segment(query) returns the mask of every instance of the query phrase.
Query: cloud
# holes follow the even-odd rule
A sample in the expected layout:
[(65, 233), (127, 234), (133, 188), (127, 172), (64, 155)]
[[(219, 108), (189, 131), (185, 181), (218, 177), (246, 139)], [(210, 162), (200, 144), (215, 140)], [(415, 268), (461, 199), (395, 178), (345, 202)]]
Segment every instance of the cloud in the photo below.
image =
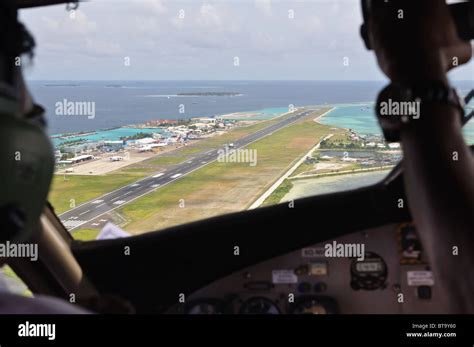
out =
[(109, 56), (113, 56), (122, 55), (123, 53), (120, 45), (114, 42), (107, 41), (88, 38), (86, 41), (85, 48), (89, 54), (94, 55), (98, 57)]
[(260, 10), (265, 16), (271, 16), (272, 14), (272, 4), (271, 0), (255, 0), (255, 4), (256, 8)]
[[(153, 79), (246, 78), (276, 79), (291, 76), (296, 79), (362, 79), (381, 78), (376, 72), (373, 54), (365, 50), (359, 35), (359, 26), (361, 22), (360, 2), (354, 0), (284, 1), (258, 0), (132, 0), (128, 1), (106, 0), (82, 2), (73, 20), (65, 10), (63, 5), (20, 11), (20, 16), (37, 40), (34, 75), (42, 77), (57, 76), (63, 79), (114, 79), (118, 78)], [(351, 65), (358, 68), (341, 70), (339, 61), (345, 56), (351, 57)], [(123, 75), (123, 56), (130, 56), (133, 62), (133, 68), (127, 69), (129, 75)], [(241, 57), (243, 64), (241, 69), (234, 69), (232, 58), (236, 56)], [(296, 15), (294, 19), (287, 18), (290, 4)], [(180, 20), (178, 16), (180, 10), (185, 10), (185, 18)]]
[(59, 17), (48, 16), (42, 15), (40, 18), (40, 24), (42, 27), (42, 29), (52, 35), (61, 35), (67, 33), (67, 35), (89, 35), (94, 34), (97, 30), (97, 23), (89, 19), (89, 18), (82, 10), (78, 9), (72, 13), (66, 13)]
[(197, 21), (198, 25), (206, 27), (216, 27), (217, 30), (222, 24), (221, 18), (215, 7), (209, 4), (204, 4), (200, 7), (199, 14)]
[(135, 10), (147, 15), (148, 16), (152, 16), (161, 15), (167, 13), (167, 9), (162, 0), (132, 0), (131, 2), (133, 7)]

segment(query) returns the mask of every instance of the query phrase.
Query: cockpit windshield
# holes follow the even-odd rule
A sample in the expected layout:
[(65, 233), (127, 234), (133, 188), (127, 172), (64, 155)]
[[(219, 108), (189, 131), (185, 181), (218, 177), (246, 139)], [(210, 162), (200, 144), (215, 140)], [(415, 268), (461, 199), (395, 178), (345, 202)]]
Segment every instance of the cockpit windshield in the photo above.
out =
[[(386, 143), (374, 114), (373, 100), (386, 81), (377, 69), (373, 56), (361, 46), (356, 28), (362, 20), (358, 1), (230, 1), (141, 1), (119, 2), (106, 0), (81, 3), (78, 9), (55, 7), (30, 10), (22, 15), (39, 43), (33, 62), (26, 70), (29, 87), (37, 101), (46, 107), (49, 134), (55, 150), (56, 168), (49, 200), (63, 223), (76, 239), (90, 240), (107, 235), (106, 226), (110, 221), (126, 235), (140, 234), (219, 215), (280, 203), (290, 203), (299, 198), (368, 186), (382, 180), (402, 158), (400, 143)], [(473, 69), (472, 63), (454, 72), (453, 83), (467, 94)], [(474, 144), (474, 126), (472, 122), (465, 128), (466, 141)]]

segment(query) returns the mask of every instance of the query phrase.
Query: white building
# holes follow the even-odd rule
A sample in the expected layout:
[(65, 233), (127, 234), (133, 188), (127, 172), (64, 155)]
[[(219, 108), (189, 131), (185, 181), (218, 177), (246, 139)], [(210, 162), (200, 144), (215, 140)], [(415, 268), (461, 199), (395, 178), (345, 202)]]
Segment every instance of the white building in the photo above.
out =
[(216, 123), (216, 118), (206, 117), (201, 117), (197, 118), (193, 118), (193, 121), (195, 121), (199, 123), (209, 123), (213, 124)]
[(136, 140), (135, 143), (138, 145), (148, 145), (156, 142), (156, 140), (152, 138), (151, 138), (147, 137), (149, 138), (144, 138)]
[(388, 145), (390, 149), (400, 149), (400, 143), (391, 143)]

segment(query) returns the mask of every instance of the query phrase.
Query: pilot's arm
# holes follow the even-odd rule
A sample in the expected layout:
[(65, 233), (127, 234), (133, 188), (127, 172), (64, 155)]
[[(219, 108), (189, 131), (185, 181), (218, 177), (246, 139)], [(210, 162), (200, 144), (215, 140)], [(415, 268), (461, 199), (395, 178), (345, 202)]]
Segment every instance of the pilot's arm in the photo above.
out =
[[(474, 313), (474, 157), (463, 139), (460, 112), (454, 106), (437, 103), (423, 105), (420, 120), (400, 129), (400, 135), (404, 156), (404, 167), (406, 191), (412, 215), (417, 226), (424, 246), (428, 253), (436, 279), (449, 296), (450, 303), (449, 307), (439, 308), (448, 313)], [(418, 0), (409, 2), (404, 2), (404, 6), (410, 6), (410, 13), (405, 13), (404, 19), (393, 16), (393, 12), (372, 16), (369, 25), (369, 37), (376, 53), (379, 65), (384, 72), (393, 82), (404, 83), (416, 83), (420, 81), (438, 81), (448, 85), (447, 71), (456, 66), (468, 62), (472, 54), (471, 43), (459, 39), (452, 17), (444, 0)], [(395, 21), (405, 20), (402, 25)], [(396, 30), (388, 24), (395, 24)]]

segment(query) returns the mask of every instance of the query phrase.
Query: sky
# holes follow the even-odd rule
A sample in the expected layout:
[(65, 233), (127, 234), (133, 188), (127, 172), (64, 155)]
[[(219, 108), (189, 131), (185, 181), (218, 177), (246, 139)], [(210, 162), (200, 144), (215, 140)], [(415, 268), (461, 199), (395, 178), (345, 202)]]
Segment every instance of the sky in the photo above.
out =
[[(381, 80), (386, 79), (378, 69), (373, 53), (366, 50), (359, 36), (359, 27), (362, 21), (359, 0), (217, 0), (213, 1), (191, 0), (92, 0), (81, 4), (77, 10), (68, 12), (65, 5), (23, 10), (19, 16), (36, 38), (37, 44), (34, 61), (25, 68), (27, 79), (34, 80)], [(451, 79), (474, 80), (474, 63), (467, 65), (452, 73)]]

